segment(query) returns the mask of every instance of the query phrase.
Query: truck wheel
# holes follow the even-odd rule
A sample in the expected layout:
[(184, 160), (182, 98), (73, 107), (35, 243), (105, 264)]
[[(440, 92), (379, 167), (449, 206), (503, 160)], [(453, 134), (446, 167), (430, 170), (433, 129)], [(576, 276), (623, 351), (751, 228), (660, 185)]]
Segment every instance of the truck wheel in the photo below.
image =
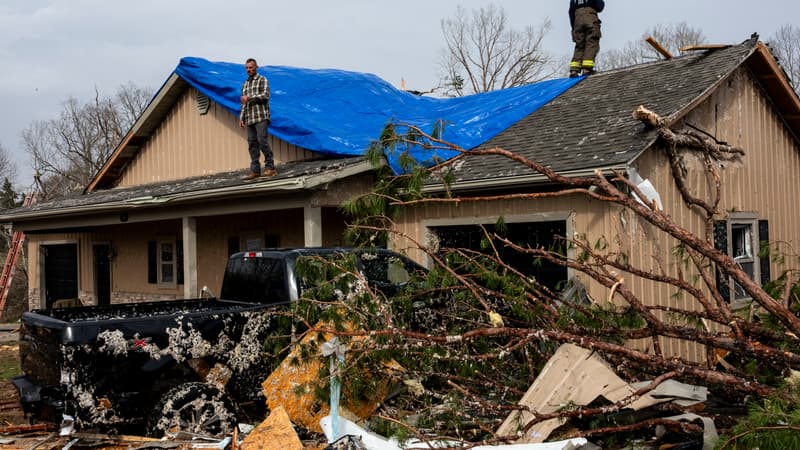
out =
[(236, 423), (236, 417), (230, 401), (225, 394), (216, 387), (205, 383), (197, 382), (191, 382), (176, 386), (163, 395), (161, 399), (154, 409), (153, 414), (148, 418), (147, 431), (149, 435), (159, 438), (167, 434), (174, 435), (180, 432), (188, 433), (193, 436), (208, 436), (216, 438), (223, 437), (231, 432)]

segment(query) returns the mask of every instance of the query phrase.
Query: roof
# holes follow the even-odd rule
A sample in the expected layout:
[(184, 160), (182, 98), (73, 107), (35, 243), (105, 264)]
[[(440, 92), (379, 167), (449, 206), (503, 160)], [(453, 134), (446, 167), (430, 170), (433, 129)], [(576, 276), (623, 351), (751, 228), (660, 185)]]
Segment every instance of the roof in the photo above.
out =
[[(269, 80), (271, 119), (269, 134), (293, 145), (327, 156), (349, 156), (364, 155), (371, 143), (379, 138), (384, 127), (391, 122), (416, 126), (429, 132), (440, 120), (447, 124), (443, 138), (464, 148), (472, 148), (493, 137), (577, 83), (579, 79), (557, 79), (499, 91), (448, 99), (418, 96), (398, 89), (374, 75), (333, 69), (310, 69), (282, 66), (264, 66), (257, 70)], [(213, 62), (194, 57), (184, 57), (127, 136), (92, 181), (87, 190), (111, 186), (166, 114), (169, 106), (190, 85), (238, 117), (241, 84), (246, 78), (245, 65), (225, 62)], [(448, 150), (426, 151), (420, 148), (415, 150), (414, 157), (421, 163), (432, 159), (434, 154), (441, 159), (448, 159), (458, 153)], [(390, 166), (397, 172), (401, 171), (397, 155), (386, 155)]]
[[(657, 133), (631, 117), (636, 106), (642, 105), (673, 122), (687, 113), (710, 94), (730, 75), (743, 64), (748, 67), (771, 97), (778, 100), (777, 106), (795, 133), (800, 130), (800, 104), (785, 77), (775, 76), (781, 72), (770, 52), (755, 36), (741, 44), (662, 61), (595, 74), (478, 147), (481, 148), (499, 147), (538, 162), (543, 162), (552, 169), (562, 174), (590, 174), (597, 169), (625, 169), (654, 142)], [(456, 167), (456, 187), (485, 186), (488, 180), (495, 187), (543, 179), (518, 163), (500, 156), (482, 155), (467, 158)]]
[[(656, 133), (631, 117), (632, 111), (641, 104), (674, 123), (710, 95), (739, 68), (744, 67), (755, 77), (795, 136), (800, 135), (800, 101), (768, 48), (754, 36), (741, 44), (667, 60), (597, 74), (585, 79), (564, 80), (473, 96), (460, 100), (424, 99), (400, 92), (373, 76), (339, 71), (314, 71), (313, 77), (336, 76), (355, 91), (372, 86), (373, 90), (366, 96), (333, 95), (327, 102), (343, 101), (336, 107), (362, 111), (356, 115), (369, 116), (380, 108), (354, 103), (358, 97), (366, 102), (377, 101), (376, 89), (403, 104), (439, 105), (431, 117), (447, 113), (462, 120), (454, 135), (445, 135), (444, 139), (467, 149), (501, 147), (535, 161), (544, 162), (552, 169), (563, 174), (589, 174), (597, 169), (625, 169), (656, 140)], [(108, 190), (101, 190), (153, 131), (169, 108), (190, 83), (175, 72), (167, 81), (106, 166), (87, 189), (88, 194), (0, 214), (0, 220), (22, 220), (64, 215), (104, 208), (118, 210), (184, 202), (201, 198), (216, 199), (256, 191), (264, 193), (303, 189), (321, 185), (335, 178), (369, 171), (369, 164), (360, 156), (290, 163), (280, 169), (280, 176), (270, 180), (244, 184), (239, 173), (217, 174), (176, 182)], [(544, 181), (542, 176), (502, 156), (468, 156), (456, 166), (456, 188), (489, 188), (517, 186)], [(276, 123), (292, 121), (297, 133), (302, 134), (314, 127), (312, 110), (319, 105), (328, 113), (334, 103), (318, 104), (295, 102), (307, 111), (293, 110), (292, 117), (281, 117), (281, 107), (273, 107)], [(274, 102), (282, 98), (281, 77), (276, 74), (272, 89)], [(496, 114), (505, 116), (501, 122), (484, 116)], [(375, 126), (384, 127), (386, 117), (381, 115)], [(351, 130), (337, 115), (338, 126)], [(373, 140), (378, 134), (371, 131), (364, 135)], [(392, 119), (402, 121), (404, 116), (398, 113)]]
[(373, 167), (362, 157), (321, 159), (288, 163), (282, 166), (278, 175), (270, 178), (261, 178), (251, 181), (243, 181), (242, 171), (236, 171), (190, 178), (177, 183), (173, 180), (131, 187), (100, 190), (45, 202), (37, 203), (29, 207), (19, 208), (0, 214), (0, 221), (36, 220), (42, 218), (53, 219), (105, 212), (119, 212), (148, 209), (185, 204), (210, 199), (244, 197), (260, 194), (266, 195), (313, 189), (340, 178), (371, 171)]

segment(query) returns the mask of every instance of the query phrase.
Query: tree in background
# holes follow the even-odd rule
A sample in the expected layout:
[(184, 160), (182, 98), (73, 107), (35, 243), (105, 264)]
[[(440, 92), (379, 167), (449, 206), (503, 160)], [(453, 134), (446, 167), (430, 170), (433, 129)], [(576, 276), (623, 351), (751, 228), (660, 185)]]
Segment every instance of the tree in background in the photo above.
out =
[(783, 26), (773, 35), (768, 39), (768, 43), (771, 49), (778, 59), (789, 77), (791, 85), (796, 92), (800, 93), (800, 27), (788, 24)]
[(41, 200), (56, 198), (85, 187), (102, 166), (149, 102), (151, 96), (150, 91), (130, 83), (119, 87), (114, 97), (103, 97), (96, 91), (95, 98), (85, 103), (73, 97), (68, 98), (64, 103), (59, 118), (34, 122), (21, 133), (25, 151), (30, 155)]
[(13, 186), (11, 180), (5, 176), (3, 184), (2, 189), (0, 189), (0, 209), (11, 209), (17, 207), (21, 205), (21, 203), (18, 199), (18, 194), (14, 191)]
[(15, 180), (17, 173), (17, 167), (14, 161), (10, 157), (8, 152), (4, 146), (0, 142), (0, 178), (5, 178), (13, 182)]
[(696, 45), (708, 42), (707, 38), (701, 30), (692, 27), (685, 22), (674, 25), (657, 25), (650, 29), (646, 30), (641, 39), (627, 42), (622, 50), (614, 49), (601, 53), (599, 58), (604, 70), (630, 66), (660, 60), (664, 57), (644, 40), (648, 37), (652, 37), (671, 53), (677, 56), (680, 52), (680, 48), (691, 45)]
[(460, 5), (456, 10), (455, 16), (440, 22), (446, 45), (442, 52), (440, 65), (442, 70), (442, 84), (448, 96), (458, 96), (518, 86), (542, 80), (551, 76), (555, 73), (554, 59), (543, 48), (543, 39), (551, 27), (550, 19), (545, 19), (538, 27), (528, 26), (521, 30), (510, 28), (504, 8), (491, 4), (487, 7), (468, 12)]

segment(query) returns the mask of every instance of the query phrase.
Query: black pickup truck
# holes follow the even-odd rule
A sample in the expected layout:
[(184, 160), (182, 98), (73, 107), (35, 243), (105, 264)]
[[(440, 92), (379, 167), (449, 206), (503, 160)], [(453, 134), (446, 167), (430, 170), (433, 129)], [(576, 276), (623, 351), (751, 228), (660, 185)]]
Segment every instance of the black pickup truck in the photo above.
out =
[(13, 379), (27, 412), (39, 419), (60, 422), (63, 414), (71, 415), (80, 428), (132, 433), (144, 431), (158, 437), (171, 432), (225, 435), (237, 421), (263, 413), (265, 407), (260, 384), (280, 361), (277, 354), (269, 350), (266, 340), (278, 334), (288, 343), (283, 308), (302, 296), (305, 282), (297, 273), (297, 261), (305, 256), (330, 258), (334, 255), (354, 254), (357, 268), (371, 285), (389, 295), (413, 277), (423, 275), (425, 269), (403, 256), (385, 249), (321, 248), (271, 249), (236, 253), (229, 258), (219, 298), (204, 298), (117, 305), (35, 310), (23, 314), (19, 348), (23, 375)]

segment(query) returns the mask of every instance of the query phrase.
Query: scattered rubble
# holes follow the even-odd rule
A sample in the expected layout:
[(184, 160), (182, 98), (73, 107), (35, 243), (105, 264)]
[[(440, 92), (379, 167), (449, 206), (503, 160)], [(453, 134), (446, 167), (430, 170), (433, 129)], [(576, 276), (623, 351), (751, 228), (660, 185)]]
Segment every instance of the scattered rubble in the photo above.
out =
[[(19, 425), (0, 428), (0, 446), (4, 449), (49, 449), (78, 448), (143, 450), (167, 448), (184, 449), (204, 448), (226, 450), (297, 450), (309, 448), (320, 450), (398, 450), (406, 448), (459, 448), (463, 443), (430, 436), (430, 441), (417, 438), (401, 442), (395, 438), (381, 436), (369, 430), (368, 421), (380, 399), (375, 399), (370, 408), (356, 415), (341, 407), (343, 416), (336, 417), (336, 434), (328, 407), (314, 400), (313, 392), (306, 394), (304, 389), (297, 389), (305, 383), (321, 383), (315, 378), (324, 355), (309, 364), (297, 364), (298, 354), (293, 354), (263, 383), (271, 412), (259, 425), (238, 424), (222, 430), (210, 425), (199, 425), (197, 429), (169, 434), (170, 424), (164, 425), (165, 437), (160, 439), (131, 436), (120, 436), (75, 432), (69, 424), (58, 431), (51, 424)], [(572, 344), (564, 344), (553, 355), (520, 401), (520, 409), (511, 413), (498, 429), (496, 435), (512, 438), (505, 444), (472, 446), (473, 449), (558, 450), (586, 450), (598, 448), (585, 437), (565, 437), (564, 429), (576, 430), (565, 417), (550, 417), (555, 413), (572, 407), (598, 404), (599, 399), (611, 411), (619, 410), (642, 411), (672, 402), (680, 408), (696, 408), (708, 400), (708, 390), (704, 387), (690, 385), (667, 379), (657, 382), (627, 383), (614, 373), (611, 367), (595, 353)], [(671, 415), (659, 412), (662, 416), (652, 428), (652, 438), (649, 442), (637, 441), (647, 447), (669, 434), (668, 422), (690, 424), (700, 432), (683, 441), (694, 443), (692, 448), (712, 450), (718, 437), (713, 419), (694, 413)], [(218, 408), (199, 405), (193, 413), (210, 413), (206, 423), (219, 424), (219, 416), (211, 420)], [(219, 368), (208, 368), (209, 379), (230, 376)], [(211, 389), (216, 389), (212, 383), (192, 383)], [(309, 422), (318, 416), (317, 424)], [(314, 435), (315, 429), (325, 435)], [(165, 416), (156, 419), (166, 421)]]

